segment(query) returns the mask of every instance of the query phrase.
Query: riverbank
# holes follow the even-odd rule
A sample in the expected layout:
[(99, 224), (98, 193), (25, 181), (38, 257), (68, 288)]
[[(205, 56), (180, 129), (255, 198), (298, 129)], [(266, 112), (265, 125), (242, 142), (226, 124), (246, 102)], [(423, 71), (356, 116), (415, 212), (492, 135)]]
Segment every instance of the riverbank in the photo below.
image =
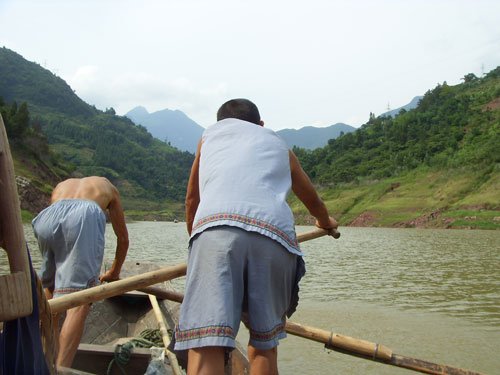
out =
[[(318, 186), (318, 191), (332, 214), (339, 222), (341, 226), (362, 227), (406, 228), (471, 229), (500, 230), (500, 173), (496, 169), (488, 170), (457, 169), (453, 170), (433, 170), (426, 168), (419, 168), (400, 176), (379, 180), (360, 181), (350, 184), (341, 184), (329, 186)], [(122, 201), (127, 221), (184, 221), (184, 203), (166, 200), (158, 201), (128, 196), (124, 190)], [(25, 178), (19, 178), (18, 184), (24, 222), (29, 222), (48, 202), (50, 195), (46, 190), (38, 189)], [(300, 201), (291, 193), (289, 202), (295, 217), (297, 225), (313, 225), (314, 221)]]
[[(382, 225), (379, 223), (380, 213), (376, 212), (366, 212), (357, 217), (353, 222), (345, 224), (341, 218), (340, 222), (341, 226), (352, 227), (395, 228), (443, 229), (457, 229), (500, 230), (500, 211), (481, 209), (483, 210), (471, 210), (441, 211), (432, 212), (412, 220), (391, 225)], [(126, 222), (184, 222), (184, 217), (183, 212), (177, 211), (125, 211)], [(296, 221), (296, 225), (314, 225), (314, 220), (311, 216), (301, 212), (295, 214)], [(22, 221), (26, 224), (30, 223), (35, 216), (28, 211), (22, 210)]]

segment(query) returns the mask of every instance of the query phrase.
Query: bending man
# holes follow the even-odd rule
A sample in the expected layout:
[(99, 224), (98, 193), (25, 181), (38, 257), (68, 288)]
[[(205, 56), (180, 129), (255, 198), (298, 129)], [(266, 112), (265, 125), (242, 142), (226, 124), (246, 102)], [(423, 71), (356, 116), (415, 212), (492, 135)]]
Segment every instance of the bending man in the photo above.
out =
[(234, 99), (222, 105), (217, 114), (218, 122), (206, 129), (199, 144), (191, 172), (186, 198), (186, 219), (190, 242), (185, 297), (181, 307), (180, 321), (176, 330), (176, 350), (188, 350), (188, 374), (224, 374), (224, 352), (233, 349), (240, 322), (242, 317), (250, 330), (248, 351), (251, 374), (277, 374), (277, 342), (286, 336), (285, 321), (294, 311), (298, 302), (298, 283), (305, 271), (302, 255), (296, 238), (293, 214), (285, 200), (291, 188), (314, 217), (319, 228), (332, 229), (337, 226), (293, 152), (289, 150), (285, 142), (271, 130), (266, 129), (255, 104), (245, 99)]
[[(43, 262), (40, 276), (48, 299), (53, 298), (94, 286), (100, 282), (117, 280), (127, 253), (129, 244), (128, 233), (118, 190), (109, 180), (103, 177), (92, 176), (79, 179), (74, 178), (66, 180), (58, 184), (53, 191), (50, 206), (43, 210), (32, 222), (33, 227), (43, 258)], [(59, 337), (59, 350), (56, 362), (57, 366), (70, 367), (82, 336), (86, 318), (90, 309), (90, 304), (68, 309)], [(117, 244), (114, 261), (110, 269), (99, 277), (104, 254), (106, 211), (107, 211), (117, 238)]]

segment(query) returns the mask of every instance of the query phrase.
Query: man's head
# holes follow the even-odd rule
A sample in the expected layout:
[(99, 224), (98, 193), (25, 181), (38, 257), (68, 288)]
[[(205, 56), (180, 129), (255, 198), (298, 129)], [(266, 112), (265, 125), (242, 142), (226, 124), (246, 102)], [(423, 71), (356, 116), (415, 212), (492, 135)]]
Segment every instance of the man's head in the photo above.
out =
[(261, 126), (264, 124), (261, 120), (259, 111), (257, 107), (254, 103), (249, 100), (245, 99), (232, 99), (223, 104), (219, 109), (217, 113), (217, 121), (229, 118), (235, 118), (253, 123)]

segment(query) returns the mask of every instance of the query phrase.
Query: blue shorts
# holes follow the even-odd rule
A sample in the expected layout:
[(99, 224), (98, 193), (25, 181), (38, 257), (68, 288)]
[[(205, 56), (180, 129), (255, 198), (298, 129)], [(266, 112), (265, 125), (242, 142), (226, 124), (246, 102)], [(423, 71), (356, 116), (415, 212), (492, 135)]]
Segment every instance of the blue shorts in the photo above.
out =
[(305, 269), (298, 266), (298, 259), (303, 265), (302, 257), (291, 253), (275, 240), (254, 232), (250, 232), (235, 227), (221, 226), (208, 229), (198, 235), (192, 240), (190, 248), (184, 301), (181, 306), (179, 323), (175, 333), (175, 350), (181, 350), (209, 346), (235, 347), (235, 340), (243, 313), (250, 332), (249, 344), (258, 349), (266, 350), (277, 346), (279, 340), (287, 336), (284, 327), (287, 313), (292, 305), (296, 306), (297, 301), (293, 297), (298, 290), (296, 286), (298, 282), (297, 272), (300, 267), (301, 277)]
[(38, 242), (43, 259), (40, 276), (44, 288), (53, 289), (54, 297), (81, 290), (94, 286), (99, 283), (98, 278), (104, 254), (106, 216), (98, 204), (91, 200), (65, 199), (56, 202), (42, 211), (32, 222), (33, 229)]

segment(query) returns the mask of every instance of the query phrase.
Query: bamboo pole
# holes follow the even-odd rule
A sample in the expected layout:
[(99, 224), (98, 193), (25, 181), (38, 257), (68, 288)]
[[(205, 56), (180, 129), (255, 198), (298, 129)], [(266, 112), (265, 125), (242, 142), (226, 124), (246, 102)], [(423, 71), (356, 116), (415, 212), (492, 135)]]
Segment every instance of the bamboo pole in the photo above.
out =
[(165, 352), (170, 362), (171, 367), (174, 375), (181, 375), (182, 373), (177, 360), (175, 354), (169, 351), (168, 347), (170, 343), (170, 339), (168, 333), (168, 332), (164, 318), (157, 300), (156, 296), (149, 294), (149, 298), (155, 314), (160, 330), (165, 348)]
[(287, 333), (304, 338), (325, 344), (326, 348), (343, 353), (378, 362), (408, 369), (427, 374), (441, 375), (445, 374), (454, 375), (481, 375), (480, 373), (450, 366), (430, 362), (393, 353), (392, 350), (383, 345), (342, 335), (312, 327), (303, 325), (288, 321), (285, 327)]
[(182, 301), (183, 296), (181, 293), (170, 290), (165, 290), (154, 286), (144, 287), (146, 288), (137, 289), (137, 291), (152, 295), (162, 300), (166, 299), (172, 301), (178, 302)]
[[(483, 375), (474, 371), (462, 369), (446, 365), (438, 364), (419, 359), (396, 354), (389, 348), (384, 345), (335, 333), (309, 326), (302, 325), (288, 320), (285, 325), (285, 331), (290, 334), (306, 339), (325, 344), (326, 348), (345, 354), (386, 364), (404, 368), (423, 373), (437, 375)], [(167, 297), (167, 299), (182, 303), (183, 295), (181, 294), (171, 299)]]
[[(325, 344), (326, 348), (342, 353), (358, 357), (423, 373), (435, 375), (483, 375), (478, 372), (430, 362), (393, 353), (391, 349), (383, 345), (338, 334), (317, 328), (287, 321), (285, 325), (285, 329), (287, 333), (310, 340)], [(297, 236), (298, 242), (302, 242), (329, 234), (329, 231), (322, 229), (315, 229)], [(177, 302), (182, 303), (183, 297), (182, 293), (173, 293), (171, 294), (163, 294), (162, 297)], [(331, 235), (335, 238), (339, 238), (340, 234), (336, 231)]]
[(340, 234), (337, 229), (334, 229), (328, 230), (320, 228), (316, 228), (308, 232), (302, 233), (298, 235), (297, 236), (297, 240), (299, 243), (318, 238), (326, 235), (330, 235), (336, 239), (340, 238)]
[[(54, 314), (62, 312), (68, 309), (125, 293), (133, 290), (137, 290), (163, 298), (177, 300), (179, 299), (179, 295), (175, 292), (161, 291), (157, 288), (151, 287), (152, 285), (186, 275), (187, 268), (187, 264), (179, 264), (179, 265), (164, 268), (139, 275), (133, 276), (109, 283), (104, 284), (60, 297), (49, 300), (51, 311)], [(328, 230), (320, 229), (315, 229), (297, 236), (298, 243), (329, 234)]]
[(163, 268), (109, 283), (104, 284), (60, 297), (49, 300), (52, 314), (60, 313), (68, 309), (125, 293), (126, 292), (142, 288), (179, 277), (184, 276), (187, 268), (186, 264), (179, 264), (179, 265)]

